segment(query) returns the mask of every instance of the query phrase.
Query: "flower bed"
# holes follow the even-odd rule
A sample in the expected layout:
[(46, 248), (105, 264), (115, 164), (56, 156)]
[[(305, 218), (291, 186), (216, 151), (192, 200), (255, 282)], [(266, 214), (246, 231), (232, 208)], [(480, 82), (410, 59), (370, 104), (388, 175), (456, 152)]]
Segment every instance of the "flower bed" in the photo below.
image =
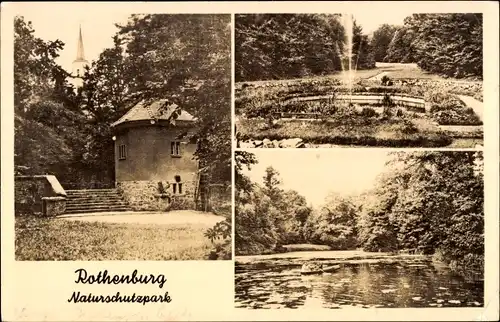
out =
[(482, 125), (482, 122), (472, 108), (467, 107), (456, 95), (443, 92), (433, 91), (427, 93), (426, 98), (430, 105), (430, 112), (434, 120), (440, 125)]
[(302, 139), (304, 143), (350, 145), (399, 147), (436, 147), (445, 146), (451, 143), (451, 139), (439, 130), (421, 130), (410, 120), (403, 118), (371, 117), (353, 115), (349, 118), (343, 117), (332, 118), (327, 121), (316, 121), (282, 120), (272, 127), (266, 126), (266, 121), (262, 119), (242, 119), (237, 122), (238, 133), (237, 137), (240, 142), (251, 140), (275, 140), (279, 141), (287, 139), (298, 138)]

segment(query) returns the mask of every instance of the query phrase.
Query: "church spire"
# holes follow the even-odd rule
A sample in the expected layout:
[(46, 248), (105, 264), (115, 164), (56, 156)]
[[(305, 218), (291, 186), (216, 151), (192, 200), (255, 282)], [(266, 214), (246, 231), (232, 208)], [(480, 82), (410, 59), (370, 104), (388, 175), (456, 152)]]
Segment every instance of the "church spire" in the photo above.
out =
[(85, 59), (83, 43), (82, 31), (81, 24), (79, 27), (79, 35), (77, 47), (77, 54), (75, 59), (72, 64), (72, 72), (71, 74), (73, 78), (73, 85), (77, 88), (83, 86), (83, 81), (82, 77), (84, 76), (86, 67), (89, 66), (89, 62)]
[(85, 58), (84, 53), (83, 40), (81, 28), (81, 26), (80, 24), (79, 31), (79, 36), (77, 50), (77, 54), (75, 62), (76, 61), (86, 61)]

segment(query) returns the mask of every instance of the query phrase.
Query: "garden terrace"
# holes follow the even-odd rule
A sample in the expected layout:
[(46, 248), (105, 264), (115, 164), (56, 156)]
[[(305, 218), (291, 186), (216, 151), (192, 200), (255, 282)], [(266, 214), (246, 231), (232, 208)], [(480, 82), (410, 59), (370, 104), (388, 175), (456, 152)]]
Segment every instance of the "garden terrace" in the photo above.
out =
[[(477, 145), (482, 136), (477, 129), (456, 131), (440, 128), (444, 126), (481, 126), (482, 107), (471, 108), (464, 102), (464, 98), (476, 101), (471, 95), (476, 95), (483, 90), (480, 82), (461, 82), (430, 78), (422, 79), (375, 80), (358, 78), (352, 88), (344, 85), (339, 79), (323, 77), (318, 78), (268, 82), (236, 84), (235, 110), (238, 117), (237, 125), (238, 139), (247, 141), (268, 139), (273, 140), (302, 139), (305, 144), (339, 144), (402, 147), (411, 146), (447, 146), (455, 139), (474, 139), (470, 144)], [(290, 122), (295, 120), (310, 121), (329, 121), (323, 125), (303, 123), (300, 127)], [(350, 129), (353, 121), (356, 127), (370, 127), (370, 129)], [(276, 124), (274, 128), (266, 126), (266, 119), (268, 124)], [(367, 122), (359, 121), (363, 118), (370, 118)], [(255, 129), (261, 129), (260, 133), (256, 133)], [(393, 123), (387, 121), (394, 117)], [(411, 123), (412, 131), (407, 128)], [(393, 124), (405, 124), (398, 127)], [(357, 120), (346, 120), (354, 117)], [(244, 128), (251, 124), (249, 129)]]

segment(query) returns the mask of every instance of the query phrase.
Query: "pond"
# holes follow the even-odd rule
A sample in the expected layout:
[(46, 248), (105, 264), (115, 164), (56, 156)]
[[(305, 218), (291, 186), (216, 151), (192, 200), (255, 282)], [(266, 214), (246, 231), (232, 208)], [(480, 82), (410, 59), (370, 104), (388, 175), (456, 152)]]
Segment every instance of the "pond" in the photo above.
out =
[(362, 261), (344, 261), (336, 272), (305, 276), (300, 274), (301, 263), (280, 263), (276, 260), (242, 263), (236, 263), (235, 273), (236, 297), (236, 306), (242, 308), (268, 309), (277, 308), (328, 308), (337, 309), (345, 307), (380, 308), (437, 307), (483, 307), (483, 279), (467, 280), (453, 273), (444, 265), (435, 263), (425, 258), (408, 260)]

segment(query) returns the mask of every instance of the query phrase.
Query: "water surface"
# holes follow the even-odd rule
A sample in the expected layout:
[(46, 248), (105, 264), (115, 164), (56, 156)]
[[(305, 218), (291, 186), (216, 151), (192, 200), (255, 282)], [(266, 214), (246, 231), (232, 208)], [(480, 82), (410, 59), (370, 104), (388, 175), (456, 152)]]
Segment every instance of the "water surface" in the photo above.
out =
[(300, 273), (301, 264), (281, 264), (276, 260), (242, 263), (236, 263), (236, 306), (247, 308), (326, 308), (361, 307), (365, 308), (382, 307), (479, 307), (483, 306), (483, 281), (479, 279), (466, 279), (453, 273), (445, 266), (426, 259), (411, 260), (391, 260), (364, 262), (346, 262), (341, 264), (341, 268), (336, 272), (303, 277)]

